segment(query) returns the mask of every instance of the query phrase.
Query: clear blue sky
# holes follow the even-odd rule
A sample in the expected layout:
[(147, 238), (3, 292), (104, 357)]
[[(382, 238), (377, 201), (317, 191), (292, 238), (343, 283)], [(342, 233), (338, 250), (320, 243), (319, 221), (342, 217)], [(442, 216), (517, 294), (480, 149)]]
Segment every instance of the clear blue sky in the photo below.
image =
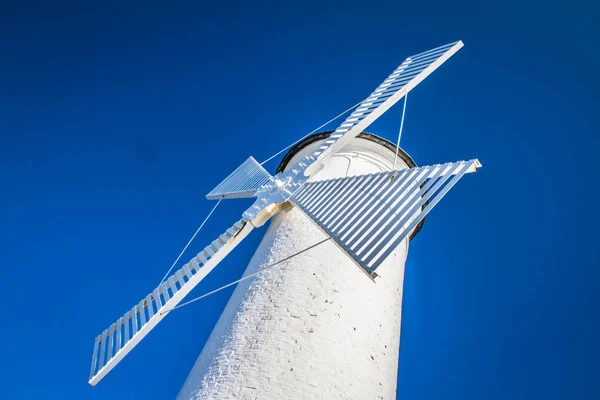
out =
[[(248, 5), (225, 2), (160, 4), (156, 2), (95, 2), (95, 6), (63, 2), (0, 2), (0, 265), (4, 282), (0, 310), (0, 399), (162, 399), (175, 397), (232, 291), (228, 290), (172, 314), (94, 390), (87, 384), (93, 338), (154, 287), (213, 204), (203, 199), (212, 186), (251, 154), (260, 161), (366, 96), (407, 56), (461, 38), (466, 47), (409, 95), (403, 145), (419, 165), (479, 157), (485, 167), (478, 174), (467, 176), (436, 208), (411, 246), (406, 272), (398, 394), (401, 399), (591, 399), (600, 397), (598, 323), (598, 177), (596, 171), (598, 148), (598, 10), (572, 0), (560, 9), (548, 2), (487, 2), (410, 5), (319, 1), (298, 6), (253, 2)], [(193, 294), (200, 294), (240, 276), (261, 235), (260, 231), (247, 240)], [(250, 202), (224, 202), (187, 255), (199, 250), (239, 216)], [(402, 107), (396, 106), (369, 130), (394, 141)]]

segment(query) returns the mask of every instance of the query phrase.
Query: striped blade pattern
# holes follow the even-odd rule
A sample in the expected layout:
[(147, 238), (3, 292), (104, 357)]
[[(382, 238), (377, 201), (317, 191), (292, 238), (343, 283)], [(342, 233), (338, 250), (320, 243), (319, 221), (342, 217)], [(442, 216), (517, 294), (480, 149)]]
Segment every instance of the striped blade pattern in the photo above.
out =
[(338, 151), (367, 127), (449, 58), (463, 46), (462, 41), (458, 41), (409, 57), (404, 61), (400, 65), (369, 97), (365, 99), (353, 113), (348, 117), (312, 155), (318, 161), (324, 162), (328, 157)]
[(89, 383), (94, 386), (124, 358), (166, 315), (166, 311), (171, 310), (234, 248), (252, 231), (253, 226), (242, 219), (236, 223), (180, 269), (173, 274), (105, 330), (95, 338), (90, 372)]
[(252, 157), (250, 157), (210, 192), (205, 196), (209, 200), (215, 200), (223, 198), (248, 198), (253, 196), (257, 189), (269, 181), (271, 175)]
[(326, 233), (362, 268), (371, 275), (380, 265), (465, 173), (475, 172), (480, 165), (479, 160), (474, 160), (362, 175), (307, 183), (290, 199)]

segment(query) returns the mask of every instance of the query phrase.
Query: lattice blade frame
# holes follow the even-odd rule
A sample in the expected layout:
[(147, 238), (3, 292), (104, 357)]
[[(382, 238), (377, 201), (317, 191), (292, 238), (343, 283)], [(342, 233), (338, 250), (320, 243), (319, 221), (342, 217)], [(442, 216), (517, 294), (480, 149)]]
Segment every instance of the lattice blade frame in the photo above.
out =
[(93, 387), (101, 380), (166, 316), (166, 312), (174, 307), (206, 276), (254, 229), (253, 225), (245, 220), (240, 220), (191, 260), (162, 283), (122, 317), (112, 324), (95, 339), (90, 372), (89, 382)]
[(306, 170), (306, 174), (310, 176), (317, 172), (331, 156), (340, 150), (403, 97), (464, 46), (462, 41), (457, 41), (409, 57), (385, 80), (375, 90), (371, 95), (362, 102), (359, 106), (330, 136), (319, 148), (315, 150), (311, 157), (316, 160)]
[(291, 197), (290, 201), (298, 207), (324, 231), (345, 252), (367, 273), (371, 275), (412, 230), (462, 177), (466, 173), (475, 172), (481, 165), (477, 159), (473, 160), (363, 175), (311, 182), (307, 183)]
[(251, 156), (205, 196), (209, 200), (247, 198), (253, 197), (257, 189), (269, 181), (272, 176)]

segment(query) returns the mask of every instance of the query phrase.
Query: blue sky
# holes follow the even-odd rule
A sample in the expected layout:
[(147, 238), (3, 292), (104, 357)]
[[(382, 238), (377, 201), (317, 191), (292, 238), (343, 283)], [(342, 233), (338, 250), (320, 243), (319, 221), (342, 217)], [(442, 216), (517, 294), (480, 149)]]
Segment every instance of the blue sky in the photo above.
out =
[[(260, 161), (366, 96), (407, 56), (461, 38), (466, 47), (416, 89), (409, 98), (402, 144), (419, 165), (479, 157), (485, 168), (463, 179), (429, 216), (421, 234), (412, 242), (406, 271), (398, 394), (402, 399), (591, 399), (600, 397), (598, 326), (598, 177), (594, 170), (599, 145), (597, 116), (599, 81), (597, 75), (598, 7), (572, 1), (561, 8), (546, 2), (388, 4), (341, 2), (304, 2), (300, 5), (271, 3), (191, 2), (162, 5), (158, 2), (30, 3), (0, 2), (0, 265), (4, 280), (0, 310), (0, 398), (120, 399), (129, 398), (174, 398), (230, 295), (229, 289), (170, 315), (95, 389), (87, 385), (93, 338), (154, 287), (212, 206), (203, 195), (250, 154)], [(201, 294), (240, 276), (261, 236), (259, 231), (243, 243), (193, 294)], [(224, 202), (184, 259), (202, 248), (240, 215), (250, 202)], [(368, 130), (394, 141), (399, 126), (401, 107), (397, 105)]]

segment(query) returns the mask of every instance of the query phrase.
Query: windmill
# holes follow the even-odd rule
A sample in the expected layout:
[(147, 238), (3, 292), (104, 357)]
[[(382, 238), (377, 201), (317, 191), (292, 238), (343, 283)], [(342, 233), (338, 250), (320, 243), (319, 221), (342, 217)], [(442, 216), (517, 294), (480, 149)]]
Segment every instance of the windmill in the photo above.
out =
[[(396, 166), (396, 156), (399, 151), (399, 137), (392, 165), (378, 172), (330, 178), (321, 175), (334, 156), (342, 153), (372, 123), (460, 49), (464, 43), (458, 41), (407, 58), (364, 100), (336, 130), (332, 132), (312, 151), (273, 176), (251, 156), (205, 196), (209, 200), (256, 198), (254, 202), (232, 226), (146, 296), (95, 338), (89, 382), (93, 387), (101, 380), (172, 310), (240, 243), (256, 228), (262, 226), (274, 216), (292, 210), (297, 210), (323, 233), (325, 238), (314, 245), (328, 241), (332, 243), (365, 274), (361, 278), (370, 285), (377, 285), (379, 269), (403, 243), (436, 204), (465, 174), (475, 172), (481, 165), (476, 159), (422, 167), (407, 164)], [(265, 262), (261, 261), (262, 268), (252, 274), (257, 274), (275, 264), (264, 267)]]

